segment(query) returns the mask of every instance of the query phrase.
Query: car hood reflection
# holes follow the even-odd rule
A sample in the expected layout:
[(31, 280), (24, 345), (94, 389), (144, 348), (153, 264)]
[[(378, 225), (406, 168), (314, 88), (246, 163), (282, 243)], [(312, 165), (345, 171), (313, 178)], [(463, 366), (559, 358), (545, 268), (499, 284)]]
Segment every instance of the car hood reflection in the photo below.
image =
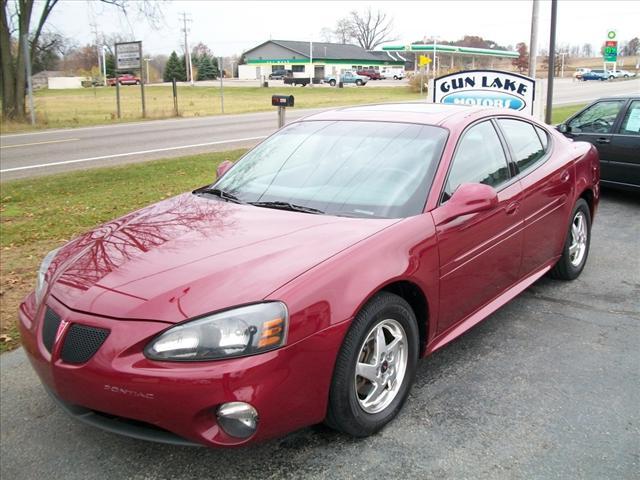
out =
[(261, 300), (290, 280), (342, 250), (398, 221), (396, 220), (347, 218), (283, 211), (229, 203), (220, 200), (184, 194), (121, 217), (75, 239), (60, 250), (49, 271), (52, 296), (71, 309), (121, 319), (141, 319), (177, 322), (220, 309)]

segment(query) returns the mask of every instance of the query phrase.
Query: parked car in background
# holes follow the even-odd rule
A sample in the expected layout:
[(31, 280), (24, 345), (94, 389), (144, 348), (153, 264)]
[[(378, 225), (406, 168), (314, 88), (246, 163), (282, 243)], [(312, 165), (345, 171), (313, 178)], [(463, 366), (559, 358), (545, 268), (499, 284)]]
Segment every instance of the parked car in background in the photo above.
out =
[(131, 74), (122, 74), (116, 80), (116, 77), (108, 78), (107, 81), (108, 86), (116, 86), (116, 81), (121, 85), (139, 85), (141, 81), (139, 77)]
[(605, 81), (609, 79), (609, 75), (604, 73), (604, 71), (599, 71), (593, 70), (588, 72), (582, 73), (579, 77), (575, 77), (578, 79), (584, 81), (594, 80)]
[(631, 97), (622, 97), (602, 98), (591, 104), (575, 114), (556, 128), (566, 136), (576, 140), (591, 142), (598, 149), (601, 169), (601, 184), (631, 190), (640, 191), (640, 95)]
[(364, 69), (356, 71), (356, 74), (359, 75), (368, 77), (371, 80), (380, 80), (383, 78), (380, 73), (380, 72), (374, 69)]
[(354, 84), (358, 86), (364, 86), (369, 80), (369, 76), (359, 75), (351, 71), (348, 71), (340, 75), (329, 75), (324, 78), (324, 83), (328, 83), (332, 86), (336, 86), (340, 81), (344, 84)]
[(381, 76), (385, 79), (390, 79), (399, 80), (405, 78), (406, 74), (403, 68), (385, 67), (380, 70)]
[[(417, 103), (349, 107), (320, 113), (290, 123), (243, 156), (236, 165), (221, 164), (217, 182), (137, 210), (75, 238), (46, 256), (37, 274), (36, 289), (20, 304), (18, 322), (26, 355), (50, 395), (74, 418), (115, 433), (167, 443), (233, 447), (271, 438), (323, 421), (334, 428), (360, 438), (377, 432), (397, 415), (410, 394), (419, 359), (435, 352), (490, 315), (547, 273), (565, 281), (579, 277), (589, 256), (592, 223), (599, 201), (599, 166), (596, 148), (587, 143), (570, 141), (551, 128), (513, 110)], [(57, 433), (85, 446), (90, 439), (79, 429)]]
[(591, 71), (591, 69), (590, 68), (582, 67), (578, 67), (574, 73), (574, 77), (577, 78), (581, 78), (583, 74)]
[(278, 80), (288, 76), (292, 76), (293, 74), (292, 70), (287, 70), (283, 69), (281, 70), (277, 70), (271, 73), (268, 78), (271, 80)]
[(609, 72), (616, 78), (626, 78), (635, 77), (637, 73), (624, 70), (617, 70)]

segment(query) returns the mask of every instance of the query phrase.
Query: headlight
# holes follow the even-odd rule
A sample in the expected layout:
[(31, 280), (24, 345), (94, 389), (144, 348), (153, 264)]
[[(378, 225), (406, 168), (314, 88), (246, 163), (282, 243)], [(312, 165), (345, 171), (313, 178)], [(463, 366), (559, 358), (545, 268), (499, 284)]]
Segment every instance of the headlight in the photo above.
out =
[(237, 308), (187, 322), (167, 330), (150, 342), (145, 349), (145, 355), (149, 358), (155, 360), (184, 361), (202, 361), (251, 355), (261, 353), (281, 347), (285, 343), (288, 326), (288, 315), (286, 307), (282, 302), (269, 302)]
[(35, 293), (36, 305), (39, 305), (42, 300), (47, 289), (46, 275), (50, 266), (52, 262), (59, 250), (59, 248), (48, 253), (44, 258), (37, 273)]

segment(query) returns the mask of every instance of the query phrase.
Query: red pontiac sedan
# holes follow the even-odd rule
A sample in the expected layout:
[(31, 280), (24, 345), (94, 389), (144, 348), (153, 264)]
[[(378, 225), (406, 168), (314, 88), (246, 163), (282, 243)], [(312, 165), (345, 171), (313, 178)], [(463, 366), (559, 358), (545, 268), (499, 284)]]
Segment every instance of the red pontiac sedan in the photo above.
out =
[(36, 287), (20, 306), (19, 319), (24, 347), (45, 388), (62, 407), (81, 420), (114, 432), (167, 443), (231, 446), (262, 440), (322, 421), (350, 435), (367, 436), (379, 430), (397, 414), (411, 389), (418, 360), (465, 332), (547, 273), (564, 280), (576, 279), (583, 269), (589, 252), (591, 224), (599, 199), (599, 160), (593, 145), (569, 140), (554, 130), (514, 111), (427, 104), (388, 104), (346, 108), (314, 115), (286, 126), (249, 152), (213, 184), (146, 207), (88, 232), (44, 257)]

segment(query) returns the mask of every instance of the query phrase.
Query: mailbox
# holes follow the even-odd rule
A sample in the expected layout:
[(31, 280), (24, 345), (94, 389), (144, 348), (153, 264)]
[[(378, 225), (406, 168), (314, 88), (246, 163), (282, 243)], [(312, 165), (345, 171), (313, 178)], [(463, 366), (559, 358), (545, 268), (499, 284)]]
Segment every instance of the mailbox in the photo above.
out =
[(272, 98), (272, 106), (285, 107), (293, 107), (294, 105), (294, 96), (292, 95), (273, 95)]

